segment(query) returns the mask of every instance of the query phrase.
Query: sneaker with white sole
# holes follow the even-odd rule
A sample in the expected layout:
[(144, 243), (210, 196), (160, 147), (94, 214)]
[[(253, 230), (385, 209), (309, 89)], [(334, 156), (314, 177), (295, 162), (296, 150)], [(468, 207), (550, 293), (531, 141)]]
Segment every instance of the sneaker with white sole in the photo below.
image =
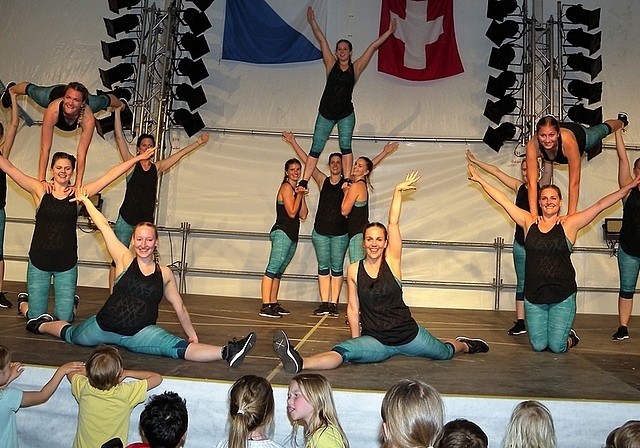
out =
[(467, 345), (469, 354), (484, 353), (489, 352), (489, 347), (487, 343), (483, 340), (478, 338), (474, 339), (460, 336), (456, 337), (456, 341), (462, 342)]
[(526, 334), (527, 332), (525, 322), (523, 319), (518, 319), (514, 324), (512, 328), (508, 330), (508, 334), (513, 336), (515, 335), (519, 335)]
[(228, 363), (230, 367), (236, 367), (240, 365), (248, 352), (252, 349), (255, 344), (257, 337), (254, 332), (250, 332), (246, 337), (239, 340), (235, 338), (231, 341), (229, 341), (227, 345), (222, 348), (222, 356)]
[(271, 318), (281, 318), (282, 316), (275, 310), (273, 308), (272, 304), (263, 304), (259, 312), (259, 316)]
[(0, 292), (0, 308), (12, 308), (13, 305), (12, 304), (5, 296), (3, 292)]
[(612, 339), (615, 340), (624, 340), (629, 338), (628, 328), (625, 326), (619, 326), (618, 330), (612, 335)]
[(46, 322), (53, 322), (54, 318), (50, 314), (44, 313), (37, 317), (38, 318), (28, 319), (26, 326), (26, 330), (35, 334), (41, 334), (39, 329), (42, 324)]
[(274, 335), (273, 340), (273, 348), (280, 359), (286, 372), (294, 374), (301, 372), (303, 365), (303, 359), (296, 350), (292, 347), (288, 338), (285, 332), (279, 329)]
[(16, 83), (12, 81), (8, 83), (3, 93), (0, 98), (1, 105), (5, 108), (9, 108), (12, 106), (12, 102), (11, 97), (9, 90), (12, 87), (16, 85)]
[(569, 347), (567, 347), (567, 349), (576, 347), (580, 341), (580, 339), (576, 332), (572, 327), (568, 336), (568, 337), (571, 341), (571, 346)]

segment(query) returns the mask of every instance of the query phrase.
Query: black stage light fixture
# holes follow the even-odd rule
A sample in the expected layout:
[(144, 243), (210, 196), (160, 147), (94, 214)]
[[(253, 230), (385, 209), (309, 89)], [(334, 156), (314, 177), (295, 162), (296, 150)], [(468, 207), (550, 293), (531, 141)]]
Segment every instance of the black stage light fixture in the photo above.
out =
[(590, 75), (592, 81), (602, 70), (602, 60), (600, 55), (596, 58), (590, 58), (586, 56), (581, 52), (578, 53), (570, 54), (567, 58), (567, 64), (574, 70), (583, 72)]
[(579, 24), (587, 26), (589, 31), (599, 27), (600, 15), (600, 8), (593, 10), (587, 10), (580, 5), (578, 5), (569, 7), (566, 11), (566, 18), (571, 22), (575, 24)]
[(106, 88), (111, 89), (113, 84), (121, 82), (133, 76), (135, 70), (133, 64), (129, 63), (122, 63), (110, 69), (106, 70), (99, 69), (101, 79), (103, 84)]
[(589, 104), (597, 103), (601, 100), (602, 92), (602, 82), (599, 82), (591, 84), (585, 82), (581, 80), (573, 80), (568, 83), (567, 89), (570, 94), (580, 99), (587, 99)]
[(122, 16), (114, 19), (103, 18), (105, 25), (106, 31), (109, 36), (115, 39), (117, 34), (124, 32), (128, 33), (136, 28), (139, 24), (139, 19), (138, 15), (132, 14), (127, 14)]
[(487, 18), (502, 22), (508, 15), (513, 13), (516, 9), (518, 5), (516, 0), (488, 0), (487, 11)]
[(193, 8), (189, 8), (184, 11), (183, 16), (184, 21), (187, 25), (193, 34), (197, 36), (201, 34), (205, 31), (212, 27), (212, 26), (205, 13)]
[(572, 121), (590, 126), (594, 126), (603, 122), (602, 106), (597, 108), (593, 110), (585, 108), (583, 104), (578, 104), (573, 106), (568, 109), (567, 115)]
[(190, 0), (191, 2), (195, 4), (196, 7), (202, 11), (204, 11), (212, 4), (214, 0)]
[(184, 49), (189, 52), (192, 59), (198, 59), (206, 54), (210, 52), (210, 50), (205, 37), (201, 35), (196, 37), (192, 32), (187, 32), (182, 36), (181, 43)]
[(495, 45), (500, 46), (506, 38), (507, 39), (514, 38), (519, 31), (519, 27), (518, 23), (512, 20), (508, 20), (502, 23), (498, 23), (495, 19), (490, 25), (486, 33), (485, 34)]
[(185, 83), (181, 83), (176, 89), (176, 98), (187, 103), (191, 111), (201, 106), (207, 102), (207, 99), (202, 86), (195, 88)]
[(496, 77), (490, 76), (486, 88), (486, 93), (498, 98), (501, 98), (505, 96), (507, 90), (511, 88), (516, 84), (517, 80), (516, 74), (511, 71), (505, 71)]
[(487, 102), (483, 113), (485, 117), (486, 117), (496, 124), (500, 124), (500, 122), (503, 116), (512, 113), (516, 108), (517, 104), (516, 99), (509, 95), (508, 95), (494, 103), (492, 100), (487, 100)]
[(184, 58), (179, 61), (177, 68), (180, 73), (184, 76), (189, 77), (191, 84), (195, 84), (209, 76), (209, 74), (202, 59), (199, 59), (195, 62), (188, 58)]
[(192, 113), (185, 109), (181, 108), (174, 111), (173, 115), (173, 119), (175, 123), (182, 126), (189, 137), (191, 137), (205, 127), (204, 123), (198, 112)]
[(103, 58), (109, 62), (111, 62), (111, 59), (117, 57), (124, 57), (131, 54), (135, 51), (136, 47), (136, 43), (134, 39), (129, 38), (125, 38), (118, 41), (108, 43), (101, 40), (101, 46), (102, 50)]
[(109, 10), (117, 14), (118, 14), (120, 9), (130, 9), (134, 6), (138, 4), (142, 0), (109, 0)]
[(492, 48), (489, 59), (488, 66), (499, 70), (503, 71), (507, 70), (509, 65), (515, 59), (516, 55), (514, 48), (512, 44), (506, 44), (496, 48)]
[(601, 46), (601, 31), (594, 34), (588, 33), (581, 29), (575, 29), (568, 31), (566, 38), (573, 47), (580, 47), (589, 50), (589, 55), (591, 55), (599, 50)]
[(489, 126), (486, 131), (483, 138), (483, 142), (487, 144), (490, 148), (497, 152), (499, 152), (500, 149), (506, 141), (511, 139), (515, 136), (516, 128), (514, 124), (507, 122), (501, 124), (495, 129)]

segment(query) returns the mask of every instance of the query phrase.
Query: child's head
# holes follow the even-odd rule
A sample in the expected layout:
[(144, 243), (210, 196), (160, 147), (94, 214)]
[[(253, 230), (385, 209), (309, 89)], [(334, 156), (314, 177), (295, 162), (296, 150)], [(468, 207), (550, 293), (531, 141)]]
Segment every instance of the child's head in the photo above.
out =
[(9, 349), (4, 345), (0, 345), (0, 386), (4, 386), (9, 381), (11, 366), (11, 353)]
[(188, 425), (188, 417), (186, 401), (174, 392), (165, 392), (162, 394), (152, 396), (142, 412), (140, 418), (140, 427), (151, 448), (174, 448), (179, 445), (186, 433)]
[(123, 370), (121, 357), (118, 351), (115, 347), (102, 345), (94, 350), (85, 364), (86, 372), (91, 386), (101, 390), (107, 390), (119, 384), (121, 375)]
[(556, 448), (556, 437), (552, 417), (550, 412), (544, 405), (537, 401), (533, 400), (520, 402), (513, 411), (502, 445), (515, 448), (524, 448), (544, 446), (550, 448)]
[(245, 375), (236, 381), (231, 388), (229, 394), (229, 417), (230, 427), (228, 448), (244, 448), (252, 431), (270, 426), (274, 418), (274, 400), (272, 387), (265, 378), (253, 375)]
[(333, 425), (340, 431), (346, 448), (348, 448), (348, 441), (339, 423), (330, 384), (326, 378), (319, 374), (298, 374), (291, 379), (289, 386), (287, 404), (287, 411), (290, 418), (294, 423), (293, 436), (297, 430), (297, 425), (302, 424), (305, 428), (305, 439), (309, 438), (317, 430)]
[(383, 435), (385, 447), (433, 446), (440, 436), (443, 428), (444, 412), (444, 405), (439, 393), (431, 386), (421, 381), (404, 379), (400, 381), (390, 388), (383, 399), (381, 410), (381, 414), (383, 422)]
[(487, 448), (488, 444), (488, 438), (485, 432), (475, 423), (465, 419), (456, 419), (445, 424), (442, 435), (437, 446), (439, 448)]
[(626, 422), (623, 426), (617, 428), (610, 432), (606, 440), (606, 448), (640, 448), (640, 421), (635, 420), (631, 420)]

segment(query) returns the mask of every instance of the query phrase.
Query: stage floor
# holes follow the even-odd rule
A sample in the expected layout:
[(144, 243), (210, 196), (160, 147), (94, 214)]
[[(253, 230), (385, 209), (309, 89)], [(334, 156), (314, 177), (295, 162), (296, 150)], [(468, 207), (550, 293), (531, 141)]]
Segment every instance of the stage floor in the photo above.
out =
[[(463, 336), (483, 338), (490, 346), (490, 353), (473, 355), (461, 354), (448, 361), (436, 361), (398, 356), (379, 364), (358, 365), (348, 364), (335, 370), (322, 372), (335, 388), (383, 391), (401, 378), (419, 378), (431, 384), (443, 394), (500, 397), (562, 399), (582, 399), (616, 401), (640, 401), (640, 331), (631, 327), (631, 338), (625, 341), (612, 341), (611, 336), (617, 327), (617, 315), (577, 315), (574, 326), (581, 339), (579, 346), (565, 354), (535, 353), (530, 347), (527, 336), (508, 336), (506, 330), (512, 326), (514, 312), (421, 308), (413, 308), (414, 319), (438, 338), (447, 339)], [(275, 384), (287, 385), (291, 375), (284, 372), (272, 348), (272, 336), (276, 329), (284, 329), (303, 356), (329, 350), (335, 343), (350, 338), (344, 317), (345, 305), (340, 304), (340, 318), (312, 316), (317, 303), (282, 301), (283, 306), (291, 311), (291, 315), (278, 319), (258, 317), (260, 300), (186, 294), (184, 299), (201, 342), (222, 345), (234, 337), (242, 337), (250, 331), (257, 332), (257, 343), (239, 368), (232, 369), (224, 362), (200, 363), (143, 355), (121, 350), (126, 368), (156, 371), (164, 375), (182, 378), (233, 381), (246, 373), (268, 377)], [(13, 309), (0, 309), (0, 342), (12, 349), (14, 361), (39, 365), (56, 366), (72, 360), (86, 360), (92, 348), (73, 346), (51, 336), (31, 334), (25, 330), (25, 320), (17, 315), (16, 293), (24, 290), (24, 283), (5, 282), (6, 296), (15, 304)], [(77, 317), (79, 323), (96, 313), (107, 297), (107, 289), (78, 287), (81, 299)], [(166, 300), (161, 307), (158, 325), (182, 337), (182, 329)]]

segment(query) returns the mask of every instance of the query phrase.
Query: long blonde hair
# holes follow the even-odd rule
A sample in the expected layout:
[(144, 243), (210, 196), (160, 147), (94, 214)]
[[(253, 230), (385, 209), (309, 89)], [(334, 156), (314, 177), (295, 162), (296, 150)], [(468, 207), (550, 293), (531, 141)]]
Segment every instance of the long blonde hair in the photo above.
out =
[(265, 378), (253, 375), (245, 375), (235, 382), (229, 392), (229, 429), (228, 448), (247, 448), (247, 439), (256, 428), (272, 426), (274, 417), (274, 399), (271, 384)]
[(551, 448), (555, 448), (557, 444), (552, 416), (548, 408), (541, 403), (534, 400), (528, 400), (520, 403), (516, 406), (512, 414), (503, 442), (503, 448), (536, 448), (540, 447)]

